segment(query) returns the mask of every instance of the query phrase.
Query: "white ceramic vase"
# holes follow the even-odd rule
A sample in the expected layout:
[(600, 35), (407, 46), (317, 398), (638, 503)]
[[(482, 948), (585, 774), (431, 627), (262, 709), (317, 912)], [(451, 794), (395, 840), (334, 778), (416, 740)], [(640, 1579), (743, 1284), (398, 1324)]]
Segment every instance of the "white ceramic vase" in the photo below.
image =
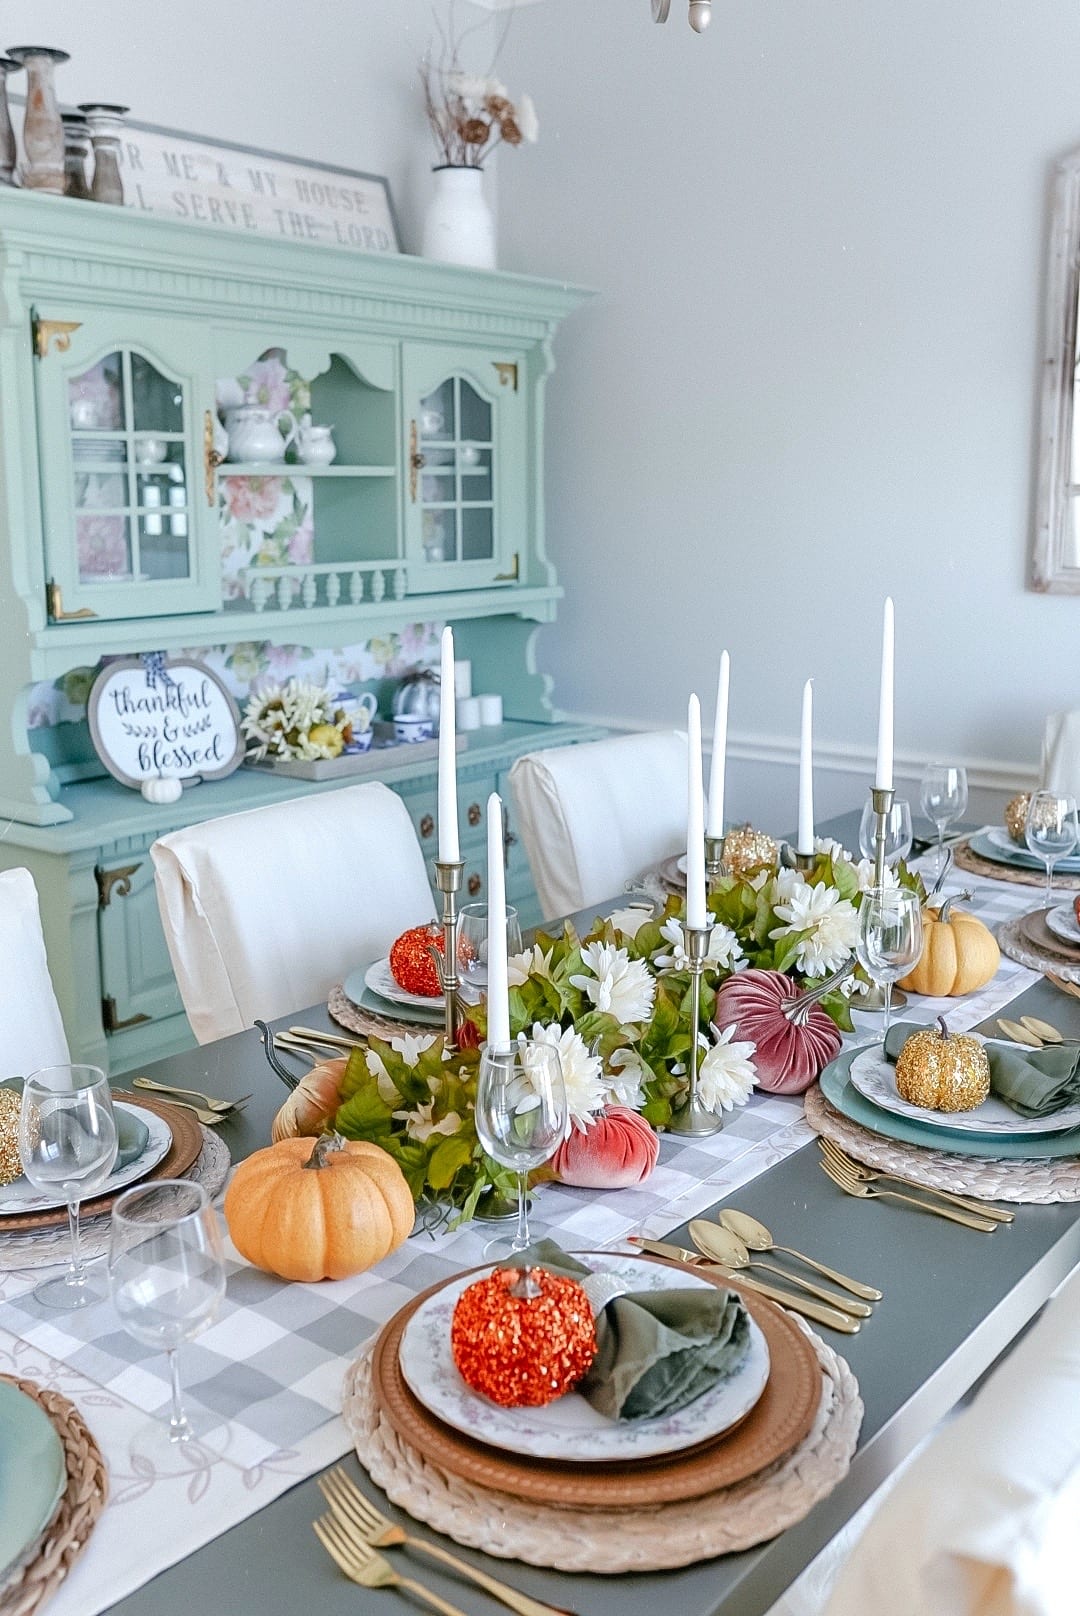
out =
[(435, 191), (425, 218), (422, 252), (425, 257), (442, 262), (484, 269), (494, 269), (496, 265), (494, 218), (482, 191), (483, 171), (478, 167), (442, 166), (434, 169)]

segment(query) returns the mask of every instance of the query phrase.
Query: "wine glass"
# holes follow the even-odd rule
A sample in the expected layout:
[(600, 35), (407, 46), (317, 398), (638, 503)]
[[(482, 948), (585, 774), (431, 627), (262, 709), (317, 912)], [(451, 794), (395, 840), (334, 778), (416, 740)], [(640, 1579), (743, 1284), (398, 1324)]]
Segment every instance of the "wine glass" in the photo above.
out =
[(943, 837), (948, 824), (963, 817), (968, 805), (968, 785), (965, 767), (931, 762), (926, 766), (922, 776), (920, 794), (920, 806), (925, 817), (933, 822), (937, 831), (936, 873), (940, 874), (944, 863)]
[(117, 1199), (113, 1209), (108, 1263), (111, 1297), (124, 1328), (138, 1343), (167, 1354), (171, 1385), (171, 1411), (167, 1429), (156, 1421), (150, 1434), (151, 1445), (165, 1455), (193, 1439), (194, 1431), (183, 1408), (177, 1356), (179, 1346), (199, 1333), (214, 1319), (227, 1287), (219, 1219), (203, 1186), (187, 1180), (162, 1180), (128, 1189)]
[[(911, 810), (909, 801), (902, 799), (895, 799), (886, 817), (885, 862), (888, 867), (907, 857), (911, 850), (913, 838)], [(872, 800), (868, 799), (863, 809), (859, 829), (859, 845), (863, 857), (872, 861), (876, 854), (875, 839), (877, 820)]]
[(61, 1195), (67, 1204), (71, 1242), (71, 1258), (65, 1274), (40, 1282), (33, 1294), (40, 1303), (57, 1308), (82, 1308), (102, 1299), (106, 1291), (88, 1279), (79, 1244), (79, 1207), (82, 1200), (100, 1190), (114, 1167), (118, 1145), (116, 1121), (107, 1077), (99, 1067), (68, 1064), (39, 1069), (24, 1080), (19, 1127), (20, 1159), (25, 1176), (36, 1189)]
[(1074, 848), (1079, 835), (1075, 800), (1044, 790), (1039, 790), (1032, 795), (1025, 821), (1025, 840), (1030, 851), (1044, 861), (1047, 871), (1044, 910), (1052, 906), (1052, 878), (1054, 865)]
[(475, 1105), (475, 1125), (482, 1148), (496, 1163), (516, 1171), (518, 1183), (517, 1231), (511, 1242), (505, 1236), (488, 1243), (484, 1256), (515, 1254), (529, 1247), (527, 1181), (529, 1172), (550, 1159), (565, 1136), (568, 1119), (567, 1101), (559, 1052), (551, 1045), (527, 1041), (522, 1037), (505, 1050), (487, 1045), (482, 1049)]
[[(457, 947), (461, 997), (468, 1002), (477, 1003), (483, 997), (487, 982), (488, 942), (488, 903), (480, 902), (462, 906), (459, 912), (459, 926)], [(506, 944), (508, 956), (522, 952), (521, 930), (516, 907), (506, 906)]]
[(859, 909), (859, 933), (856, 950), (860, 962), (872, 978), (884, 991), (883, 1042), (891, 1026), (892, 985), (918, 963), (923, 949), (922, 913), (918, 893), (906, 888), (874, 888), (864, 894)]

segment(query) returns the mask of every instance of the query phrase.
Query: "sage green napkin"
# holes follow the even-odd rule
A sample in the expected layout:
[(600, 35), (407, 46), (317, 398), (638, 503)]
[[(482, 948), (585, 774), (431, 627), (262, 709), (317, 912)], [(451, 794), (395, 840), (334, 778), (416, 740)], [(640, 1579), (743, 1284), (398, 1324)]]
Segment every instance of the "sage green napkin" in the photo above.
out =
[[(1080, 1046), (1051, 1045), (1038, 1049), (987, 1044), (986, 1049), (990, 1067), (991, 1092), (1026, 1119), (1050, 1116), (1080, 1098)], [(885, 1042), (885, 1054), (893, 1063), (907, 1038), (922, 1028), (914, 1024), (898, 1023), (891, 1028)]]
[[(730, 1290), (694, 1287), (652, 1292), (636, 1292), (613, 1298), (596, 1321), (598, 1351), (590, 1370), (576, 1389), (601, 1413), (613, 1419), (635, 1420), (665, 1416), (683, 1408), (741, 1366), (749, 1349), (749, 1319), (743, 1304)], [(535, 1243), (527, 1251), (501, 1267), (539, 1266), (570, 1278), (581, 1278), (592, 1270), (547, 1239)]]
[[(118, 1148), (115, 1168), (126, 1167), (141, 1156), (149, 1141), (149, 1128), (134, 1112), (117, 1106), (114, 1111), (117, 1128)], [(22, 1096), (23, 1078), (12, 1078), (0, 1082), (0, 1087), (8, 1088)]]

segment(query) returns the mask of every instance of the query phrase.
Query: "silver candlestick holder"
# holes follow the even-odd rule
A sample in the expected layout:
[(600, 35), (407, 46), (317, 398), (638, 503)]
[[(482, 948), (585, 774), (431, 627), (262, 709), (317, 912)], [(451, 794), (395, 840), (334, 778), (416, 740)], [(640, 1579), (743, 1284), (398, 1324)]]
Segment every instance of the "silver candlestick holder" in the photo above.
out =
[[(885, 885), (886, 851), (889, 818), (893, 807), (895, 793), (894, 788), (884, 788), (873, 786), (870, 793), (874, 819), (874, 888), (881, 891)], [(872, 982), (866, 994), (860, 997), (857, 1008), (867, 1011), (884, 1011), (886, 1002), (883, 987)], [(907, 1003), (906, 995), (894, 985), (891, 1000), (893, 1008), (901, 1007)]]
[(813, 868), (818, 856), (816, 852), (804, 853), (799, 851), (789, 844), (786, 849), (787, 855), (785, 862), (789, 868), (793, 868), (805, 875)]
[(698, 1091), (700, 1056), (699, 1035), (701, 983), (711, 938), (712, 926), (694, 927), (683, 923), (684, 944), (690, 975), (691, 1000), (690, 1006), (691, 1048), (688, 1066), (688, 1088), (686, 1100), (673, 1115), (668, 1127), (672, 1134), (687, 1137), (708, 1137), (721, 1130), (723, 1120), (701, 1103)]
[(456, 1048), (460, 1013), (457, 939), (459, 919), (457, 907), (457, 894), (461, 887), (464, 869), (464, 861), (447, 862), (435, 860), (436, 884), (442, 896), (442, 909), (443, 951), (433, 950), (444, 994), (444, 1029), (448, 1048)]
[(709, 894), (714, 891), (719, 881), (730, 873), (723, 859), (724, 835), (716, 836), (705, 834), (706, 887)]

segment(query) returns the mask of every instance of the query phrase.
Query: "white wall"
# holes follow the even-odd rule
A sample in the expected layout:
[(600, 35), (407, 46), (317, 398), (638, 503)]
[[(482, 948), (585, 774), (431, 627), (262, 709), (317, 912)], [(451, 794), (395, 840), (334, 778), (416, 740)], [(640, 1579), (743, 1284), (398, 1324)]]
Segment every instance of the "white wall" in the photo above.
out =
[[(538, 149), (503, 156), (501, 236), (505, 266), (584, 281), (601, 295), (566, 328), (549, 394), (549, 537), (568, 600), (540, 650), (564, 708), (652, 723), (675, 720), (692, 685), (710, 694), (719, 646), (732, 649), (732, 723), (738, 756), (733, 807), (786, 824), (795, 816), (789, 784), (759, 759), (794, 757), (800, 683), (813, 674), (822, 760), (841, 771), (819, 782), (819, 796), (857, 800), (873, 743), (880, 602), (887, 590), (897, 598), (897, 745), (914, 774), (931, 752), (983, 762), (978, 779), (1006, 786), (1035, 768), (1044, 713), (1080, 701), (1080, 600), (1026, 593), (1048, 171), (1054, 158), (1080, 141), (1080, 6), (1063, 0), (716, 0), (710, 34), (693, 36), (678, 0), (664, 29), (651, 24), (647, 0), (550, 0), (517, 15), (502, 71), (535, 96), (543, 128)], [(791, 805), (766, 813), (778, 791)]]

